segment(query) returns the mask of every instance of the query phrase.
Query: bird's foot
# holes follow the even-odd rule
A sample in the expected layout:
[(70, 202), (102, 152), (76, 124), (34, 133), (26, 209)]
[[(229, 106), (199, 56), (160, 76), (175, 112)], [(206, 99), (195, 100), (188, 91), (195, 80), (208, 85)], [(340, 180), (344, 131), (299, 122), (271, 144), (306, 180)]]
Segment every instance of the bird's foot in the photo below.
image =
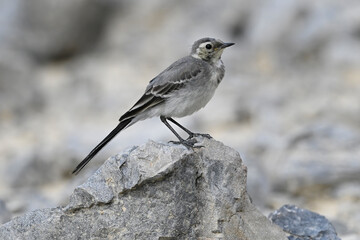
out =
[(181, 144), (188, 148), (188, 149), (191, 148), (198, 148), (205, 147), (201, 145), (196, 145), (195, 147), (196, 142), (197, 143), (196, 139), (188, 139), (186, 140), (174, 141), (170, 141), (170, 143), (177, 144)]
[(212, 139), (212, 136), (208, 134), (197, 133), (193, 133), (191, 134), (190, 134), (187, 140), (191, 139), (195, 137), (200, 137), (198, 136), (204, 137), (208, 139)]

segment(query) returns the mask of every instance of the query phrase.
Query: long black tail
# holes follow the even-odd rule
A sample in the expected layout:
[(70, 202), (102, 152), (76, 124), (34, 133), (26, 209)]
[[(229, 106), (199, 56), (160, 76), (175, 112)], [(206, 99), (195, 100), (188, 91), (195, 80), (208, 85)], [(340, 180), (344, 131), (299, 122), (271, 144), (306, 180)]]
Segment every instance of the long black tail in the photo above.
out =
[(74, 174), (78, 174), (93, 157), (109, 142), (123, 129), (127, 126), (130, 125), (128, 124), (132, 121), (132, 117), (131, 119), (127, 119), (120, 122), (104, 139), (91, 151), (83, 161), (79, 164), (78, 165), (72, 173)]

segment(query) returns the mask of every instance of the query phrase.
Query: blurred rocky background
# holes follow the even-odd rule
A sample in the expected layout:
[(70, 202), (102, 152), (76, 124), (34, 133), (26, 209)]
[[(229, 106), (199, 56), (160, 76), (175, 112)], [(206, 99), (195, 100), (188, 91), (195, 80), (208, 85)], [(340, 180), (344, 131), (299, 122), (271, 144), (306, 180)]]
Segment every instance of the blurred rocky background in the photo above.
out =
[(172, 134), (157, 118), (140, 122), (121, 133), (79, 176), (71, 176), (71, 171), (86, 155), (117, 123), (118, 118), (137, 101), (150, 80), (174, 61), (188, 53), (193, 41), (208, 36), (237, 44), (224, 52), (223, 58), (227, 71), (224, 79), (211, 102), (200, 112), (179, 121), (194, 131), (209, 133), (216, 139), (238, 150), (249, 169), (248, 187), (253, 200), (263, 213), (268, 213), (287, 203), (294, 204), (326, 216), (333, 224), (342, 239), (359, 239), (360, 233), (360, 2), (355, 0), (320, 0), (193, 1), (65, 0), (0, 0), (0, 221), (6, 223), (10, 218), (35, 209), (67, 204), (69, 194), (107, 158), (132, 146), (142, 144), (148, 139), (167, 141), (175, 139)]

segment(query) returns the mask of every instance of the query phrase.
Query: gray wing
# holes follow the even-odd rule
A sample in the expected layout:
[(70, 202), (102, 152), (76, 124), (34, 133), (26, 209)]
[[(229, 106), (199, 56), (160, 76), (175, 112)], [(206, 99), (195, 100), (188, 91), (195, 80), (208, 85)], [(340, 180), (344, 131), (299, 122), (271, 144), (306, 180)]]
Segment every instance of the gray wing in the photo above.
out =
[(144, 94), (135, 104), (131, 109), (122, 116), (121, 115), (120, 121), (135, 117), (136, 115), (145, 111), (150, 108), (155, 106), (161, 103), (171, 96), (175, 92), (182, 88), (190, 81), (196, 81), (199, 77), (206, 69), (201, 65), (203, 64), (201, 60), (189, 56), (178, 60), (175, 62), (153, 79), (151, 80), (146, 89)]

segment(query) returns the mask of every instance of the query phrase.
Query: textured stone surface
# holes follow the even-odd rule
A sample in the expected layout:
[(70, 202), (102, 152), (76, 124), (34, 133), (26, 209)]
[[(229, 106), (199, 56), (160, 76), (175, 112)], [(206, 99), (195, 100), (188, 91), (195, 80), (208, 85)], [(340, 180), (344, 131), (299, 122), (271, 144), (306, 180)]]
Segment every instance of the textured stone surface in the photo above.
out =
[(259, 240), (263, 239), (276, 240), (286, 239), (285, 233), (260, 213), (250, 201), (246, 188), (247, 169), (236, 151), (214, 140), (199, 139), (204, 147), (193, 151), (179, 145), (163, 144), (150, 141), (144, 145), (133, 148), (124, 153), (108, 159), (102, 167), (83, 184), (76, 188), (67, 206), (50, 209), (43, 209), (34, 211), (14, 219), (0, 228), (0, 239), (24, 238), (29, 239), (157, 239), (165, 238), (182, 239), (244, 239)]
[(285, 205), (273, 213), (269, 217), (273, 222), (283, 228), (285, 232), (289, 233), (291, 235), (287, 238), (290, 240), (340, 240), (333, 226), (325, 217), (311, 211), (304, 209), (299, 208), (293, 205)]

